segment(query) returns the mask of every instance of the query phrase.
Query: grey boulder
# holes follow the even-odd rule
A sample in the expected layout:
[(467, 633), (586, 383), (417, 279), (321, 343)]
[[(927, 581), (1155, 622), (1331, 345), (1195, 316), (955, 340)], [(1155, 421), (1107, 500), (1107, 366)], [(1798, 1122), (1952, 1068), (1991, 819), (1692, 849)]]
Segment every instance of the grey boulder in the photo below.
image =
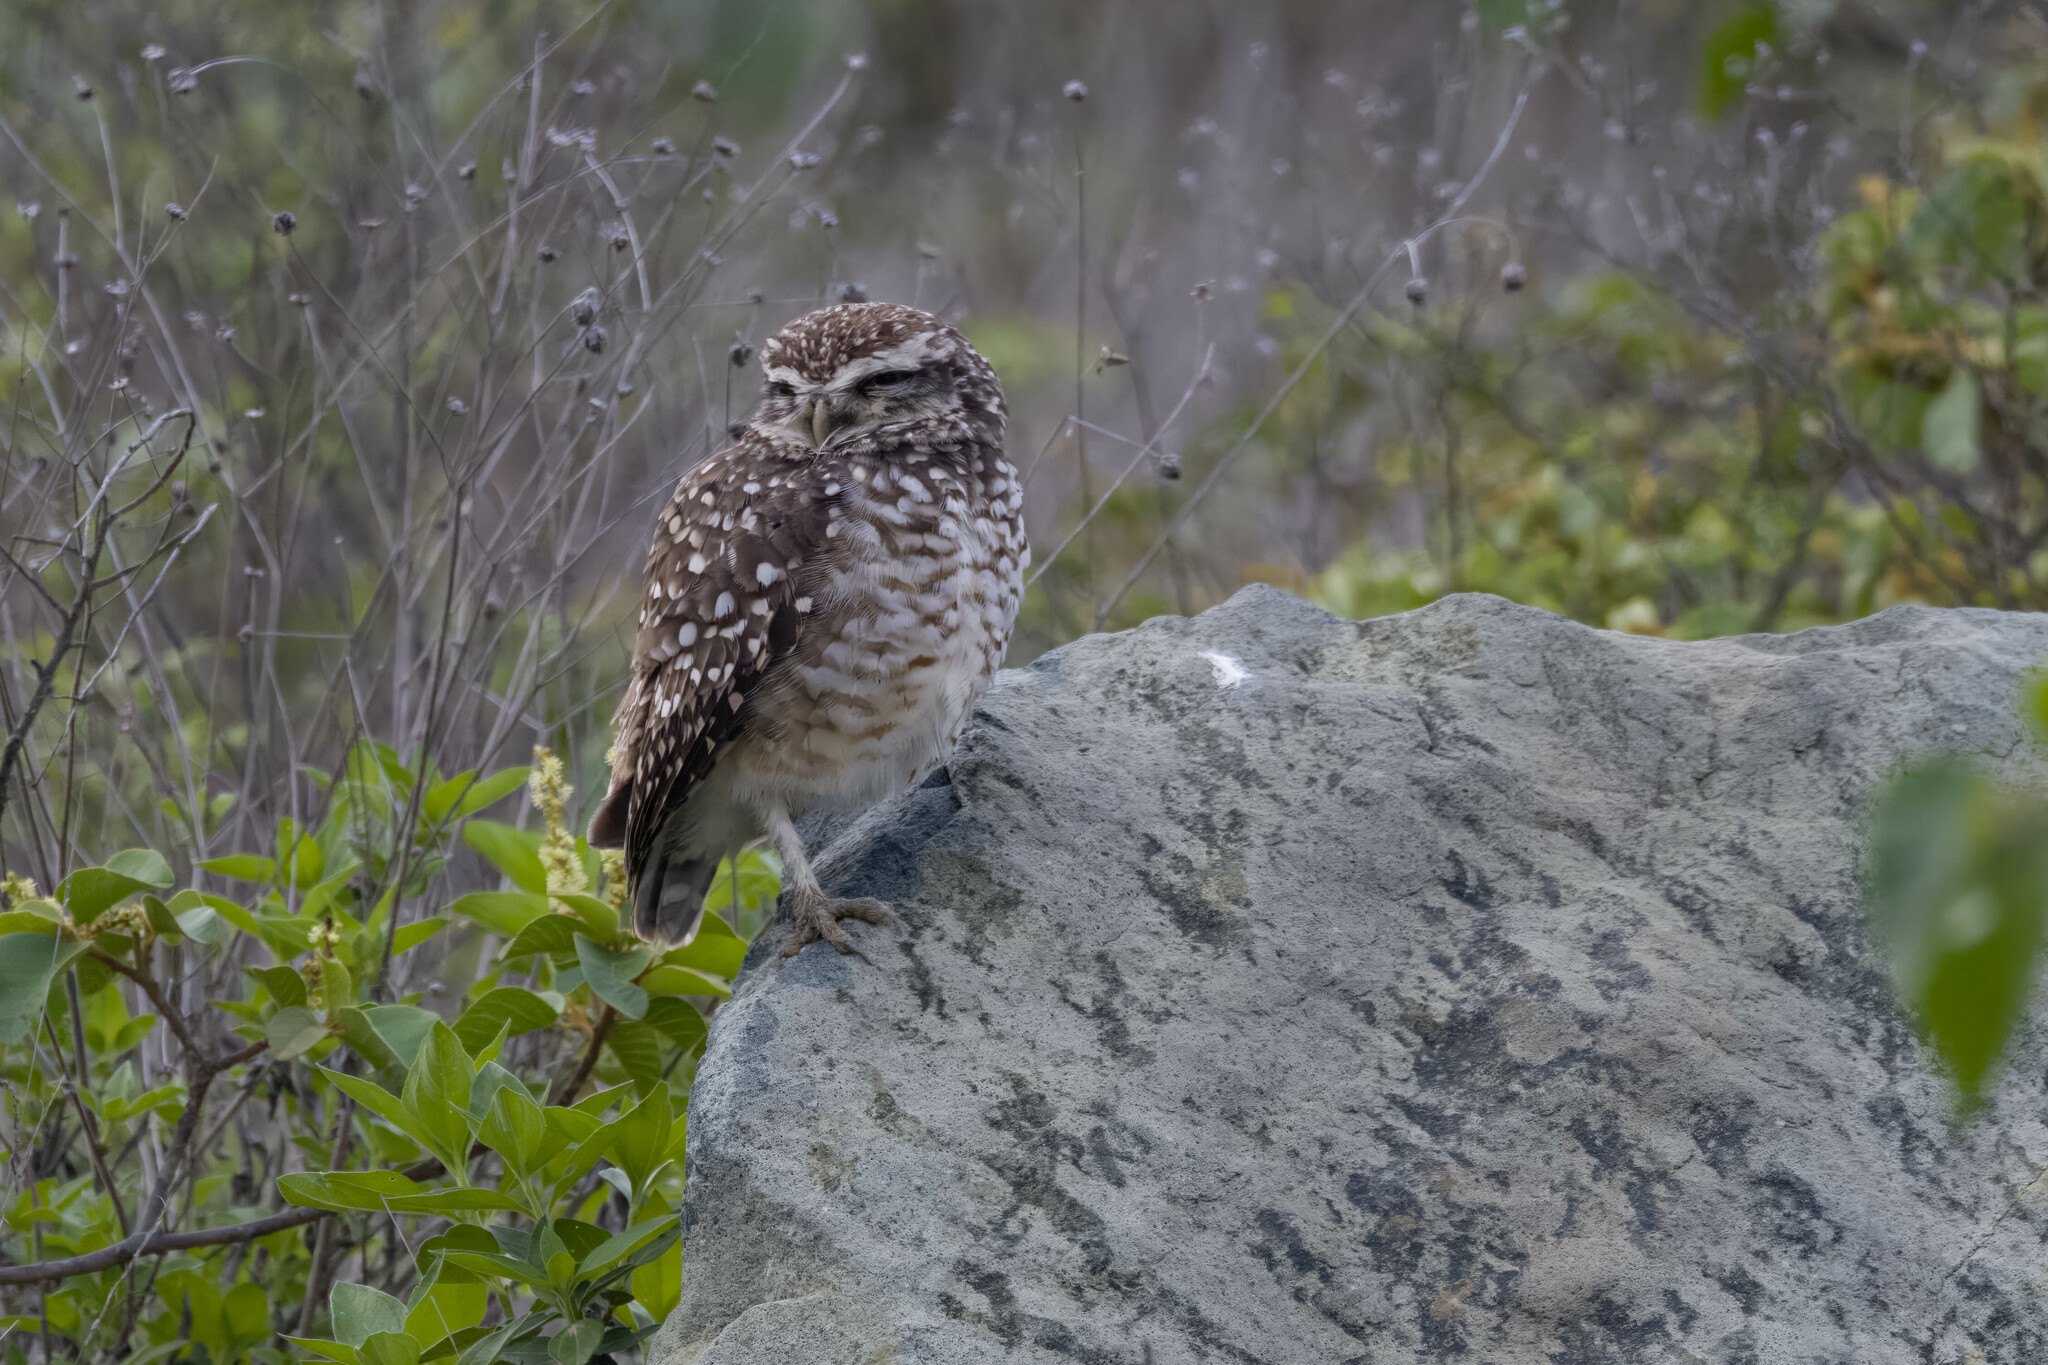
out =
[(2048, 1359), (2048, 1234), (2043, 1050), (2030, 1034), (1986, 1118), (1956, 1129), (1942, 1082), (1899, 1014), (1859, 909), (1860, 829), (1873, 787), (1904, 757), (1940, 748), (2031, 762), (2012, 700), (2021, 673), (2048, 654), (2048, 617), (1902, 607), (1846, 627), (1688, 644), (1608, 633), (1486, 596), (1458, 596), (1398, 617), (1346, 622), (1264, 587), (1202, 615), (1083, 640), (1000, 677), (947, 771), (840, 832), (824, 862), (828, 887), (891, 901), (894, 924), (850, 927), (864, 959), (813, 945), (785, 964), (767, 934), (714, 1025), (691, 1100), (683, 1298), (651, 1351), (657, 1365), (876, 1365), (880, 1362), (1488, 1362), (2015, 1362)]

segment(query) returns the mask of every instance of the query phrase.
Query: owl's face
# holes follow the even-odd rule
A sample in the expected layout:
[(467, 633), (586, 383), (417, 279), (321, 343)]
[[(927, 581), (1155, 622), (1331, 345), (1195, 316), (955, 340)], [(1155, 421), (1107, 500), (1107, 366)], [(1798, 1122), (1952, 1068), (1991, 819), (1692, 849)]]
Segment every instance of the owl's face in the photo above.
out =
[(999, 384), (989, 363), (956, 330), (933, 315), (899, 304), (865, 303), (830, 306), (794, 320), (763, 346), (764, 394), (751, 424), (758, 434), (778, 444), (837, 454), (888, 454), (895, 450), (931, 449), (976, 441), (999, 446), (1006, 414)]

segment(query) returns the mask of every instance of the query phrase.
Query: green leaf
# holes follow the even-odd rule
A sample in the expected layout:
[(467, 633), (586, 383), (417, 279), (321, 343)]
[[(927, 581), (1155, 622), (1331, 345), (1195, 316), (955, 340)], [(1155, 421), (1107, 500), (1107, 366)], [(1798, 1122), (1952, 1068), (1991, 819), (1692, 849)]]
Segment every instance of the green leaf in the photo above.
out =
[(1480, 20), (1496, 33), (1515, 27), (1528, 25), (1528, 0), (1475, 0), (1475, 8)]
[(345, 965), (336, 958), (322, 957), (317, 960), (319, 975), (319, 988), (315, 1002), (322, 1011), (332, 1012), (353, 1003), (354, 987), (351, 975)]
[(1930, 462), (1939, 468), (1958, 474), (1968, 473), (1976, 467), (1979, 457), (1980, 396), (1976, 377), (1969, 369), (1958, 366), (1942, 391), (1927, 407), (1922, 419), (1921, 442)]
[(545, 1161), (544, 1147), (548, 1126), (541, 1107), (522, 1087), (506, 1086), (498, 1089), (478, 1131), (479, 1141), (499, 1154), (515, 1178), (526, 1179)]
[(275, 1013), (265, 1025), (265, 1035), (270, 1045), (270, 1056), (276, 1060), (286, 1060), (301, 1055), (321, 1042), (327, 1035), (326, 1027), (311, 1010), (303, 1006), (288, 1006)]
[(244, 1340), (261, 1340), (270, 1336), (269, 1299), (263, 1288), (255, 1283), (246, 1282), (232, 1288), (221, 1297), (223, 1314), (230, 1336)]
[(491, 1210), (518, 1210), (517, 1203), (497, 1190), (475, 1187), (431, 1187), (420, 1185), (396, 1171), (295, 1173), (278, 1178), (278, 1188), (288, 1202), (298, 1206), (343, 1210), (388, 1211), (396, 1213), (443, 1216)]
[(409, 1131), (452, 1172), (466, 1171), (474, 1127), (468, 1109), (475, 1068), (458, 1038), (446, 1025), (436, 1021), (407, 1074), (403, 1096), (417, 1126)]
[(681, 999), (672, 996), (652, 999), (644, 1022), (660, 1032), (686, 1051), (697, 1052), (706, 1042), (707, 1028), (704, 1017), (698, 1010)]
[(415, 1290), (406, 1315), (404, 1330), (416, 1340), (431, 1343), (482, 1323), (487, 1307), (488, 1290), (481, 1282), (437, 1282), (423, 1294)]
[(90, 922), (110, 907), (127, 897), (155, 889), (159, 883), (131, 876), (108, 867), (90, 867), (76, 870), (57, 887), (56, 897), (68, 910), (73, 920), (82, 924)]
[(622, 1019), (615, 1021), (605, 1040), (605, 1047), (626, 1073), (638, 1094), (647, 1094), (660, 1086), (662, 1073), (662, 1033), (646, 1022)]
[(257, 968), (245, 967), (244, 971), (259, 981), (280, 1006), (304, 1006), (308, 1000), (304, 980), (296, 969), (284, 965)]
[(377, 1033), (365, 1011), (361, 1007), (350, 1006), (336, 1012), (331, 1019), (338, 1028), (342, 1039), (377, 1070), (400, 1065), (387, 1041)]
[(546, 877), (538, 856), (540, 837), (537, 833), (520, 830), (497, 822), (475, 819), (463, 826), (463, 841), (498, 868), (521, 890), (544, 895), (547, 890)]
[(421, 1344), (412, 1336), (403, 1332), (385, 1332), (372, 1335), (359, 1349), (360, 1365), (419, 1365)]
[(151, 849), (128, 849), (117, 853), (107, 860), (105, 866), (107, 870), (160, 889), (171, 885), (174, 880), (172, 869), (162, 855)]
[(574, 939), (575, 949), (586, 980), (595, 994), (627, 1018), (636, 1020), (645, 1016), (649, 999), (648, 992), (633, 981), (653, 959), (654, 949), (644, 944), (622, 950), (609, 949), (581, 932)]
[(618, 1134), (611, 1149), (610, 1158), (628, 1177), (636, 1192), (644, 1191), (650, 1178), (665, 1164), (672, 1123), (670, 1099), (665, 1087), (650, 1094), (619, 1120)]
[(666, 1228), (680, 1224), (675, 1214), (665, 1213), (642, 1221), (613, 1236), (583, 1256), (578, 1272), (585, 1276), (594, 1275), (606, 1269), (649, 1241)]
[(35, 932), (0, 934), (0, 1043), (17, 1044), (26, 1039), (60, 971), (86, 949), (86, 945)]
[(617, 942), (621, 936), (618, 915), (607, 902), (585, 894), (565, 893), (552, 897), (555, 901), (567, 907), (584, 923), (587, 931), (600, 943), (609, 945)]
[(688, 995), (709, 996), (725, 999), (731, 998), (731, 984), (725, 979), (691, 969), (663, 963), (652, 968), (637, 980), (650, 996), (681, 996)]
[(207, 860), (197, 864), (201, 868), (235, 880), (263, 884), (272, 883), (277, 873), (275, 860), (254, 855), (237, 854)]
[(434, 1013), (418, 1006), (398, 1004), (365, 1007), (364, 1013), (378, 1035), (390, 1049), (400, 1066), (409, 1067), (413, 1065), (423, 1042), (439, 1019)]
[(1702, 47), (1697, 98), (1701, 112), (1708, 120), (1718, 120), (1743, 96), (1752, 77), (1759, 44), (1777, 44), (1779, 32), (1776, 8), (1769, 3), (1749, 6), (1713, 30)]
[(584, 1318), (572, 1323), (550, 1340), (548, 1355), (558, 1365), (584, 1365), (596, 1351), (606, 1328), (597, 1320)]
[[(344, 1365), (357, 1365), (359, 1358), (356, 1348), (340, 1342), (313, 1338), (303, 1338), (287, 1335), (282, 1339), (298, 1348), (328, 1360), (340, 1362)], [(176, 1346), (182, 1347), (184, 1343), (180, 1342)]]
[(521, 891), (510, 892), (481, 891), (465, 894), (450, 906), (450, 913), (473, 919), (492, 931), (509, 937), (515, 935), (549, 909), (547, 898), (542, 895)]
[(407, 1306), (402, 1301), (373, 1287), (344, 1281), (335, 1283), (330, 1291), (330, 1310), (333, 1330), (338, 1340), (350, 1346), (361, 1347), (372, 1334), (403, 1332)]
[(201, 905), (174, 913), (178, 932), (197, 943), (210, 946), (221, 944), (233, 936), (234, 926), (211, 906)]
[(553, 954), (573, 949), (576, 936), (583, 925), (580, 919), (571, 915), (550, 913), (535, 918), (519, 931), (505, 950), (504, 958), (508, 961), (535, 954)]
[(401, 926), (395, 931), (393, 939), (393, 955), (402, 954), (428, 940), (446, 926), (447, 920), (441, 917), (430, 917)]
[(748, 943), (734, 932), (723, 918), (708, 911), (703, 916), (697, 935), (689, 944), (670, 950), (661, 958), (665, 964), (685, 967), (728, 979), (736, 977), (745, 958)]
[(489, 1365), (498, 1360), (500, 1353), (520, 1327), (518, 1321), (501, 1325), (488, 1335), (473, 1342), (463, 1348), (456, 1361), (456, 1365)]
[(531, 990), (514, 987), (496, 987), (468, 1006), (452, 1026), (459, 1040), (474, 1056), (504, 1029), (515, 1035), (530, 1032), (554, 1024), (559, 1012)]
[(474, 771), (463, 773), (438, 784), (428, 792), (423, 801), (423, 811), (430, 821), (438, 822), (451, 813), (458, 818), (469, 816), (494, 804), (526, 784), (529, 776), (529, 768), (521, 767), (503, 770), (486, 778), (478, 778)]
[(1900, 995), (1912, 1006), (1927, 1037), (1952, 1072), (1965, 1113), (1980, 1104), (1987, 1081), (2027, 1005), (2048, 918), (2048, 808), (2037, 795), (2004, 789), (1966, 762), (1951, 758), (1908, 771), (1892, 782), (1878, 806), (1872, 829), (1868, 898), (1872, 931), (1889, 956)]

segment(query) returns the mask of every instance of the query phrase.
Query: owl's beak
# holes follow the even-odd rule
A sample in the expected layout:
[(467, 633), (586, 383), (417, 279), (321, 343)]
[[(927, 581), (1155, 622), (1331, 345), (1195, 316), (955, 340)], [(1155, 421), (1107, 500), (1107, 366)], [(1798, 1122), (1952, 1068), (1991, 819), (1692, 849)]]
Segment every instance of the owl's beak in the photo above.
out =
[(826, 400), (821, 397), (813, 400), (810, 409), (810, 428), (815, 448), (822, 449), (831, 428), (831, 421)]

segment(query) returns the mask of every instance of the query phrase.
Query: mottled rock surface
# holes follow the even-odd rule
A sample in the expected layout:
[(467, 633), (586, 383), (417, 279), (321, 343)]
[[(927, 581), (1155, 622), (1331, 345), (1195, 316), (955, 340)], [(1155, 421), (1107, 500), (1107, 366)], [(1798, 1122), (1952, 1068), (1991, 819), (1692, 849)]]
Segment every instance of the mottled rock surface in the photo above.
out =
[(846, 829), (827, 858), (827, 886), (891, 900), (898, 924), (850, 927), (867, 961), (814, 945), (784, 966), (764, 941), (714, 1027), (692, 1100), (684, 1296), (652, 1356), (663, 1365), (919, 1362), (1782, 1362), (2016, 1362), (2048, 1359), (2048, 1210), (2021, 1192), (2048, 1159), (2043, 1046), (2029, 1036), (1985, 1120), (1961, 1134), (1863, 936), (1857, 879), (1860, 814), (1874, 784), (1904, 755), (1950, 746), (2020, 762), (2027, 744), (2011, 703), (2020, 673), (2048, 653), (2048, 617), (1901, 608), (1848, 627), (1696, 644), (1618, 635), (1479, 595), (1365, 623), (1337, 620), (1274, 590), (1255, 587), (1207, 614), (1084, 640), (1001, 677), (948, 772)]

